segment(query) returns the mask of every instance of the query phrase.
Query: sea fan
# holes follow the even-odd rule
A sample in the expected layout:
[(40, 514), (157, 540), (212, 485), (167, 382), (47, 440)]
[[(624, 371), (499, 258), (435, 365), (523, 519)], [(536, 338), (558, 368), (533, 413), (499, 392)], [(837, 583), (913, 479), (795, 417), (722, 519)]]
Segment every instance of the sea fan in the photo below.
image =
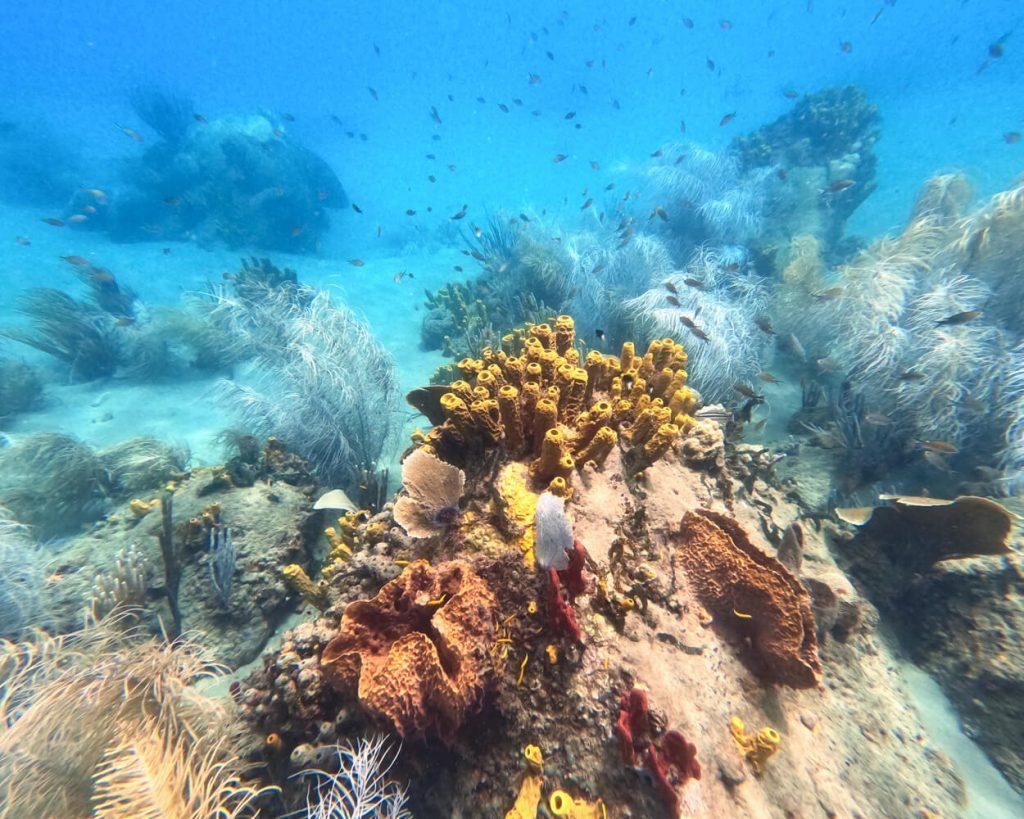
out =
[(302, 771), (295, 776), (315, 779), (308, 792), (306, 809), (298, 815), (305, 819), (412, 819), (412, 814), (406, 807), (408, 799), (404, 788), (387, 777), (399, 754), (384, 736), (378, 735), (368, 739), (360, 738), (355, 743), (336, 746), (338, 769), (335, 773), (314, 769)]

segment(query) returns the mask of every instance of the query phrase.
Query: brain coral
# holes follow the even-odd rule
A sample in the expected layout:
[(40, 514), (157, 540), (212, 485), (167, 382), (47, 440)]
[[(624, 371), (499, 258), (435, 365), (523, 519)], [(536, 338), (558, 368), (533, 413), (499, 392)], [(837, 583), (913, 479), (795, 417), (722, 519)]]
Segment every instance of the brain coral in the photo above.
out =
[(750, 638), (752, 646), (761, 661), (763, 675), (770, 681), (799, 688), (815, 686), (822, 676), (809, 593), (780, 562), (757, 549), (737, 523), (728, 517), (704, 509), (684, 515), (677, 541), (677, 556), (694, 591), (719, 622), (731, 624)]
[(430, 734), (449, 740), (470, 710), (477, 706), (495, 674), (490, 648), (493, 642), (497, 617), (497, 600), (483, 580), (465, 562), (453, 561), (432, 567), (425, 561), (414, 561), (398, 577), (384, 585), (375, 598), (353, 602), (346, 607), (337, 635), (326, 645), (320, 660), (325, 678), (342, 693), (355, 693), (363, 706), (389, 721), (401, 737), (421, 737)]

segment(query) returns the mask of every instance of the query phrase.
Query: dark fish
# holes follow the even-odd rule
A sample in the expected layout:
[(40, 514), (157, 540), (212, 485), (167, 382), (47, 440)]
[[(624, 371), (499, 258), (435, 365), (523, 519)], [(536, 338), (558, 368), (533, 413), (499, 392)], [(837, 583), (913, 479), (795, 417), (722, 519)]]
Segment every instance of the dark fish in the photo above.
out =
[(553, 160), (555, 164), (556, 163), (560, 163), (569, 157), (564, 154), (556, 154)]
[(362, 209), (355, 203), (353, 201), (352, 206), (352, 208), (356, 213), (361, 214), (363, 213)]
[(424, 415), (431, 424), (435, 426), (445, 423), (446, 415), (441, 406), (441, 397), (451, 390), (447, 385), (429, 385), (411, 391), (405, 396), (407, 403)]
[(604, 190), (606, 191), (610, 191), (614, 189), (615, 187), (615, 183), (609, 183), (609, 184), (605, 186)]
[(295, 118), (292, 114), (288, 113), (282, 113), (281, 116), (284, 121), (289, 122), (295, 122)]
[(623, 393), (627, 393), (631, 391), (634, 385), (634, 380), (632, 376), (626, 375), (624, 374), (621, 378), (621, 382)]
[(693, 335), (699, 339), (705, 342), (709, 341), (710, 339), (703, 330), (697, 327), (691, 327), (690, 329)]
[(758, 378), (766, 383), (776, 384), (779, 383), (779, 379), (769, 372), (765, 371), (757, 373), (757, 378)]
[(869, 412), (864, 415), (865, 422), (871, 425), (878, 426), (888, 426), (892, 424), (892, 419), (888, 416), (881, 413)]
[(585, 210), (591, 206), (593, 202), (593, 198), (588, 198), (581, 207), (581, 210)]
[(884, 10), (884, 6), (879, 8), (871, 20), (870, 25), (874, 25), (878, 20), (881, 16)]
[(842, 295), (845, 290), (841, 287), (835, 287), (812, 294), (814, 299), (818, 301), (828, 301)]
[(20, 235), (15, 237), (15, 241), (18, 245), (23, 246), (31, 246), (31, 241), (25, 237)]
[(468, 206), (464, 204), (462, 208), (456, 213), (448, 218), (453, 221), (460, 220), (465, 217), (467, 212)]
[(193, 117), (195, 121), (201, 124), (205, 124), (209, 121), (202, 115), (198, 113), (193, 113)]
[(415, 216), (417, 212), (413, 209), (407, 209), (404, 213), (408, 216)]
[(848, 54), (852, 53), (852, 43), (849, 41), (842, 41), (839, 46), (841, 53)]
[(799, 94), (795, 90), (789, 89), (783, 90), (783, 95), (788, 99), (794, 99), (798, 98)]
[(405, 271), (400, 271), (393, 276), (393, 281), (396, 283), (400, 283), (403, 278), (408, 278), (412, 279), (415, 278), (413, 274)]
[(600, 340), (604, 340), (605, 336), (605, 332), (604, 331), (600, 329), (596, 329), (595, 332), (595, 336)]
[(694, 320), (689, 317), (685, 315), (680, 315), (679, 318), (680, 322), (689, 329), (692, 330), (697, 329), (697, 325), (695, 324)]
[(670, 281), (666, 280), (663, 285), (669, 292), (674, 294), (678, 294), (678, 290), (674, 283)]
[(659, 149), (649, 155), (652, 158), (658, 158), (663, 157), (664, 153), (662, 149)]
[(163, 256), (164, 255), (170, 255), (171, 251), (171, 247), (166, 247), (162, 249)]
[(427, 177), (428, 181), (432, 183), (436, 183), (436, 177), (432, 175), (428, 175)]
[(950, 472), (952, 471), (948, 463), (942, 455), (934, 451), (927, 450), (923, 452), (923, 459), (932, 466), (944, 472)]
[(665, 298), (666, 302), (674, 306), (681, 306), (678, 298), (674, 295), (669, 294)]
[(56, 218), (51, 217), (47, 218), (43, 218), (40, 220), (49, 225), (57, 227), (61, 227), (65, 225), (65, 223), (63, 220)]
[(379, 57), (381, 53), (380, 49), (378, 45), (374, 43), (373, 45), (373, 49), (377, 57), (378, 56)]
[(482, 97), (478, 97), (477, 96), (476, 101), (481, 104), (486, 104), (486, 99)]
[(379, 101), (379, 96), (377, 90), (372, 87), (367, 87), (367, 90), (374, 100)]
[(523, 100), (519, 98), (513, 98), (512, 102), (516, 105), (520, 107), (524, 105)]
[(528, 81), (530, 85), (537, 85), (541, 83), (542, 79), (540, 75), (532, 73), (530, 73)]
[(592, 275), (596, 274), (604, 270), (606, 266), (606, 262), (600, 262), (592, 269), (591, 274)]
[(1003, 137), (1005, 142), (1008, 144), (1013, 144), (1018, 143), (1021, 139), (1021, 132), (1012, 131), (1010, 132), (1006, 132)]
[(349, 260), (350, 265), (357, 267), (363, 267), (365, 264), (363, 260), (357, 258)]
[(736, 112), (732, 112), (723, 116), (718, 124), (721, 126), (726, 126), (734, 120), (736, 116)]
[(621, 106), (618, 100), (619, 99), (613, 99), (613, 101), (612, 105), (615, 110), (621, 110)]
[(79, 267), (82, 266), (89, 266), (90, 262), (85, 257), (74, 255), (72, 256), (61, 256), (60, 259), (73, 266)]
[(167, 197), (162, 200), (165, 205), (172, 206), (176, 206), (180, 204), (180, 197)]
[(769, 335), (774, 335), (775, 331), (770, 321), (767, 317), (760, 317), (755, 320), (756, 326), (765, 333)]
[(694, 24), (693, 20), (687, 17), (683, 17), (682, 22), (683, 26), (688, 29), (694, 29)]
[(564, 119), (567, 120), (571, 120), (575, 117), (576, 113), (575, 111), (569, 111), (564, 115)]
[(708, 70), (713, 72), (715, 69), (715, 65), (714, 61), (707, 57), (706, 62), (706, 66)]
[(924, 380), (927, 376), (923, 373), (912, 370), (906, 370), (898, 376), (898, 380), (907, 382)]
[(695, 289), (704, 290), (705, 286), (703, 282), (697, 279), (688, 277), (683, 279), (684, 284)]
[(831, 183), (827, 189), (828, 192), (833, 193), (839, 192), (856, 185), (856, 180), (850, 179), (842, 179)]
[(959, 451), (955, 445), (947, 441), (941, 440), (926, 440), (917, 440), (916, 443), (924, 450), (941, 454), (957, 454)]
[(984, 312), (976, 310), (970, 310), (957, 313), (936, 322), (936, 327), (943, 326), (956, 326), (964, 324), (982, 316)]
[(549, 60), (554, 61), (555, 57), (553, 53), (550, 51), (546, 51), (545, 53)]
[(436, 155), (432, 153), (425, 154), (425, 158), (429, 160), (436, 160)]
[(518, 218), (523, 222), (527, 224), (529, 224), (531, 220), (523, 213), (520, 213)]
[(726, 30), (731, 30), (732, 26), (732, 22), (726, 19), (722, 19), (719, 24), (721, 29)]
[(447, 167), (450, 172), (454, 173), (457, 169), (455, 164), (448, 164)]
[(733, 390), (744, 397), (752, 399), (759, 399), (763, 400), (763, 396), (756, 393), (749, 385), (739, 382), (733, 385)]
[(638, 17), (634, 16), (629, 19), (628, 24), (630, 27), (634, 25)]
[(436, 106), (431, 106), (430, 113), (431, 118), (437, 125), (441, 125), (442, 121), (436, 108)]

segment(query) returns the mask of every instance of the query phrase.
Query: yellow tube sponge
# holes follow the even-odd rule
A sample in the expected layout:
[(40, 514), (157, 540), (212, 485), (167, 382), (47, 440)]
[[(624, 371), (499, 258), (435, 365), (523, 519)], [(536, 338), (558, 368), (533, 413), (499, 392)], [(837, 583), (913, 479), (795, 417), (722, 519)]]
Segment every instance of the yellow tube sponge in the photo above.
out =
[(633, 368), (635, 356), (635, 346), (633, 342), (629, 341), (623, 343), (619, 358), (619, 371), (624, 373)]
[(539, 454), (547, 432), (555, 426), (557, 421), (557, 403), (547, 398), (542, 398), (535, 403), (532, 433), (533, 452)]
[(770, 727), (764, 727), (755, 734), (747, 734), (742, 718), (735, 716), (730, 720), (730, 729), (735, 742), (751, 765), (756, 775), (761, 776), (768, 761), (777, 751), (781, 744), (781, 737), (777, 731)]
[(298, 593), (307, 602), (312, 604), (322, 611), (327, 608), (326, 587), (322, 584), (316, 584), (299, 564), (291, 564), (283, 568), (282, 573), (288, 585)]
[(573, 318), (567, 315), (560, 315), (556, 318), (554, 328), (555, 348), (559, 355), (565, 356), (568, 351), (573, 347), (575, 334), (575, 326)]
[(505, 435), (506, 447), (510, 453), (517, 453), (522, 449), (524, 441), (522, 420), (520, 410), (519, 391), (515, 386), (505, 385), (499, 389), (497, 398), (501, 416), (501, 420)]
[(581, 469), (586, 463), (591, 462), (600, 467), (611, 452), (617, 441), (618, 437), (614, 429), (608, 426), (603, 426), (596, 433), (588, 445), (583, 448), (577, 455), (576, 461)]
[(562, 466), (563, 456), (567, 455), (567, 442), (561, 430), (556, 426), (546, 431), (541, 445), (539, 457), (531, 464), (530, 471), (531, 478), (538, 483), (548, 483), (553, 477), (562, 474)]
[(643, 456), (647, 463), (652, 463), (663, 456), (679, 437), (679, 427), (671, 423), (663, 423), (647, 443), (643, 447)]
[(543, 779), (542, 777), (543, 759), (540, 748), (534, 745), (528, 745), (524, 750), (527, 766), (515, 804), (505, 815), (505, 819), (536, 819), (538, 807), (540, 803)]
[(551, 793), (548, 803), (552, 815), (561, 819), (607, 819), (607, 812), (602, 800), (590, 803), (583, 799), (573, 799), (570, 794), (562, 790), (556, 790)]

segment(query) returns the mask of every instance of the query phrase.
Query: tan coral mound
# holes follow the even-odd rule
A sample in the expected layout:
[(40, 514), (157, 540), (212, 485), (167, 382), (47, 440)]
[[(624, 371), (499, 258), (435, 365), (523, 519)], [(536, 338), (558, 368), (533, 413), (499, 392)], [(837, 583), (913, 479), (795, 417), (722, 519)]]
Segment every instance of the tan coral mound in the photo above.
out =
[(355, 692), (364, 707), (388, 720), (401, 737), (420, 737), (430, 734), (449, 739), (463, 722), (466, 713), (478, 705), (495, 672), (490, 648), (494, 640), (498, 602), (486, 583), (463, 561), (452, 561), (432, 567), (425, 561), (414, 561), (398, 577), (384, 585), (374, 599), (352, 602), (345, 610), (337, 636), (328, 643), (321, 656), (323, 675), (334, 687), (344, 692)]
[(722, 622), (732, 624), (749, 636), (754, 650), (762, 662), (765, 676), (774, 682), (798, 688), (814, 687), (822, 677), (809, 594), (799, 582), (780, 562), (757, 549), (736, 522), (726, 516), (704, 510), (684, 515), (676, 544), (676, 553), (691, 585), (703, 604)]

